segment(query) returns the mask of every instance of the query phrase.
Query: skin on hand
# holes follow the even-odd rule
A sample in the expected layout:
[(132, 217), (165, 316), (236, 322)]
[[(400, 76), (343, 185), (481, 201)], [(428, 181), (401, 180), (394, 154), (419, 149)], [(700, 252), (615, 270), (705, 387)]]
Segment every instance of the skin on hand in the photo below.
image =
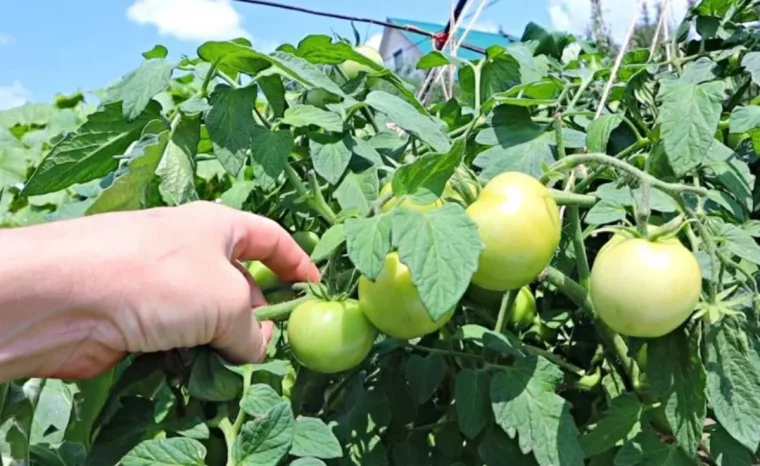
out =
[(251, 310), (267, 303), (241, 261), (259, 260), (286, 282), (320, 281), (320, 271), (286, 231), (270, 219), (203, 201), (176, 207), (112, 213), (9, 230), (0, 231), (0, 335), (0, 382), (24, 377), (87, 378), (103, 373), (130, 352), (151, 352), (209, 344), (229, 360), (241, 363), (262, 361), (272, 330), (272, 322), (259, 323)]

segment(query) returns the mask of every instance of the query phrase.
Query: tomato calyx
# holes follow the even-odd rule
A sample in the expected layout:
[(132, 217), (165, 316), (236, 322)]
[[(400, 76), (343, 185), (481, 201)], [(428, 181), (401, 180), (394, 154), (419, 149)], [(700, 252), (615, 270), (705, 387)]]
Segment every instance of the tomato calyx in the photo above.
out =
[(716, 324), (726, 316), (737, 316), (742, 317), (746, 315), (743, 312), (732, 309), (752, 302), (752, 296), (743, 296), (732, 299), (726, 299), (738, 288), (738, 284), (732, 287), (723, 291), (717, 295), (713, 301), (704, 301), (699, 303), (696, 308), (696, 312), (691, 317), (692, 320), (702, 319), (703, 321), (712, 325)]

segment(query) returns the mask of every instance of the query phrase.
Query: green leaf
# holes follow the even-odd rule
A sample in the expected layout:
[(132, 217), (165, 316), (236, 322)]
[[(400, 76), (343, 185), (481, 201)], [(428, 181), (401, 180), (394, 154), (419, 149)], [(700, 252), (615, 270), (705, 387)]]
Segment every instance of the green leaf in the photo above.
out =
[(427, 154), (420, 157), (412, 163), (403, 165), (396, 171), (393, 177), (393, 193), (399, 196), (412, 193), (414, 202), (425, 204), (433, 203), (442, 195), (447, 182), (452, 176), (464, 157), (465, 139), (457, 139), (447, 154)]
[(420, 58), (416, 66), (417, 69), (421, 70), (425, 70), (451, 64), (461, 68), (461, 67), (470, 66), (469, 62), (458, 57), (441, 52), (437, 50), (433, 50)]
[(115, 369), (111, 369), (96, 377), (75, 381), (76, 390), (73, 396), (73, 407), (68, 425), (65, 430), (65, 439), (69, 441), (82, 444), (85, 448), (90, 448), (91, 435), (96, 421), (109, 397), (109, 392), (114, 381)]
[(687, 83), (698, 84), (715, 79), (716, 77), (716, 63), (708, 57), (701, 57), (696, 60), (688, 63), (684, 66), (682, 75), (680, 80)]
[(390, 120), (406, 131), (432, 147), (434, 151), (441, 153), (448, 152), (451, 144), (447, 136), (443, 131), (444, 126), (428, 115), (422, 113), (408, 102), (400, 98), (382, 91), (372, 91), (366, 96), (365, 103), (376, 110), (387, 115)]
[(291, 447), (294, 438), (295, 424), (289, 403), (281, 403), (272, 408), (265, 416), (259, 417), (244, 424), (232, 448), (232, 457), (236, 465), (243, 466), (276, 466), (287, 453)]
[(211, 108), (205, 118), (205, 125), (212, 143), (215, 155), (227, 171), (234, 176), (238, 174), (244, 165), (252, 146), (251, 139), (251, 133), (255, 123), (252, 112), (254, 107), (257, 90), (256, 86), (249, 86), (236, 89), (226, 85), (217, 85), (210, 97)]
[(143, 57), (147, 59), (165, 58), (168, 54), (168, 50), (164, 45), (157, 44), (150, 50), (142, 53)]
[(394, 210), (393, 223), (393, 245), (397, 248), (401, 261), (410, 269), (412, 280), (420, 294), (421, 299), (433, 320), (437, 321), (457, 304), (469, 285), (470, 280), (478, 266), (479, 257), (484, 246), (480, 238), (477, 227), (460, 204), (448, 203), (439, 208), (423, 212), (406, 209)]
[(300, 417), (295, 424), (295, 432), (292, 446), (288, 454), (299, 457), (312, 457), (324, 459), (339, 458), (343, 455), (340, 443), (328, 426), (321, 420), (317, 418), (307, 417)]
[(501, 430), (492, 430), (483, 439), (478, 446), (478, 454), (485, 463), (486, 466), (535, 466), (537, 463), (534, 457), (523, 454), (517, 441), (509, 437)]
[(496, 423), (512, 438), (518, 437), (520, 450), (525, 453), (532, 451), (539, 465), (544, 466), (556, 465), (579, 466), (583, 465), (584, 455), (579, 442), (577, 428), (570, 412), (570, 406), (568, 402), (553, 392), (564, 378), (562, 372), (542, 357), (536, 358), (531, 357), (518, 360), (514, 367), (506, 369), (495, 374), (491, 382), (490, 393), (491, 401)]
[(292, 462), (289, 466), (327, 466), (324, 462), (318, 459), (314, 458), (299, 458)]
[(760, 445), (760, 399), (757, 395), (757, 389), (760, 385), (760, 345), (756, 334), (744, 326), (738, 317), (724, 317), (719, 323), (710, 327), (705, 334), (707, 381), (707, 397), (718, 421), (734, 439), (751, 451), (756, 451)]
[(124, 466), (203, 466), (207, 451), (203, 444), (193, 439), (177, 437), (171, 438), (148, 440), (144, 441), (137, 446), (124, 456), (120, 463)]
[(297, 105), (289, 108), (284, 112), (284, 116), (281, 122), (296, 127), (306, 127), (313, 125), (332, 132), (343, 132), (343, 122), (338, 114), (309, 105)]
[[(481, 174), (485, 179), (489, 179), (503, 172), (510, 171), (518, 171), (538, 177), (543, 174), (542, 165), (554, 163), (555, 157), (556, 133), (548, 130), (548, 126), (533, 122), (527, 109), (510, 105), (501, 105), (494, 110), (493, 127), (480, 131), (476, 137), (476, 142), (483, 145), (494, 146), (479, 153), (472, 163), (483, 170)], [(563, 128), (563, 140), (567, 148), (576, 148), (585, 146), (586, 140), (583, 134), (569, 128)]]
[(259, 126), (254, 126), (250, 128), (251, 134), (251, 147), (253, 160), (262, 167), (267, 176), (275, 179), (280, 176), (288, 162), (288, 158), (295, 145), (292, 132), (284, 130), (272, 131), (266, 128)]
[(666, 80), (661, 83), (658, 95), (661, 105), (659, 119), (661, 126), (661, 135), (670, 164), (677, 175), (682, 176), (703, 163), (712, 144), (720, 118), (724, 88), (724, 82), (712, 82), (701, 84), (693, 84), (670, 80)]
[(434, 393), (443, 380), (446, 367), (445, 361), (440, 355), (433, 354), (423, 357), (413, 354), (407, 361), (405, 367), (406, 378), (409, 384), (411, 392), (419, 404), (425, 403)]
[(691, 459), (680, 449), (676, 445), (663, 443), (650, 431), (642, 431), (636, 438), (626, 443), (618, 452), (615, 457), (614, 462), (614, 466), (695, 466), (695, 462)]
[(608, 409), (602, 418), (590, 432), (585, 433), (580, 441), (587, 459), (605, 452), (622, 443), (635, 437), (641, 430), (641, 418), (643, 407), (639, 401), (629, 392), (628, 392), (613, 399)]
[(231, 187), (220, 196), (222, 204), (240, 210), (242, 209), (244, 204), (248, 199), (253, 191), (256, 187), (256, 183), (253, 181), (238, 181), (233, 183)]
[(392, 215), (381, 215), (362, 219), (347, 219), (345, 223), (345, 230), (348, 256), (356, 268), (369, 279), (374, 280), (380, 272), (383, 266), (385, 257), (391, 250)]
[(118, 167), (118, 161), (115, 157), (123, 154), (134, 140), (139, 138), (140, 134), (147, 123), (160, 118), (160, 103), (150, 102), (144, 112), (133, 120), (128, 122), (123, 120), (121, 102), (106, 105), (89, 116), (87, 121), (74, 133), (68, 134), (45, 156), (28, 181), (22, 191), (22, 196), (31, 196), (45, 194), (61, 190), (77, 183), (84, 183), (106, 175)]
[(622, 115), (614, 114), (600, 116), (587, 127), (587, 136), (586, 143), (589, 152), (606, 153), (609, 140), (611, 134), (623, 121)]
[(376, 168), (371, 168), (359, 173), (349, 172), (335, 191), (333, 196), (337, 200), (343, 211), (353, 212), (363, 217), (369, 214), (371, 203), (377, 199), (379, 190), (379, 182)]
[(627, 213), (625, 207), (621, 204), (617, 202), (604, 199), (595, 204), (588, 212), (584, 218), (584, 222), (591, 225), (599, 225), (617, 222), (625, 218)]
[(29, 438), (31, 444), (45, 443), (54, 444), (63, 441), (66, 428), (70, 420), (70, 416), (73, 405), (73, 399), (72, 392), (66, 384), (59, 380), (48, 380), (43, 388), (37, 403), (35, 410)]
[(752, 466), (752, 454), (747, 448), (737, 441), (720, 425), (716, 425), (715, 430), (710, 434), (708, 447), (711, 457), (718, 466)]
[(673, 430), (678, 445), (691, 457), (695, 456), (701, 441), (707, 406), (705, 394), (706, 378), (705, 369), (700, 359), (698, 345), (696, 336), (688, 337), (682, 328), (649, 342), (647, 352), (647, 361), (657, 361), (657, 364), (647, 364), (647, 375), (653, 391), (661, 400), (667, 420)]
[(168, 142), (156, 171), (161, 180), (160, 189), (164, 199), (170, 204), (178, 205), (199, 199), (195, 186), (195, 158), (200, 137), (200, 116), (181, 116), (176, 124), (172, 129)]
[(329, 228), (322, 236), (312, 252), (310, 257), (312, 261), (319, 262), (327, 258), (339, 247), (346, 241), (345, 224), (337, 224)]
[(145, 60), (137, 69), (128, 74), (118, 86), (117, 91), (119, 95), (109, 95), (108, 99), (119, 100), (123, 101), (122, 105), (123, 117), (128, 121), (135, 119), (145, 110), (151, 99), (168, 87), (170, 82), (173, 68), (172, 64), (162, 59)]
[(726, 246), (731, 253), (736, 255), (755, 264), (760, 265), (760, 247), (752, 236), (746, 231), (735, 225), (729, 224), (724, 224), (720, 234), (725, 240)]
[(344, 174), (351, 159), (352, 152), (349, 147), (353, 144), (350, 136), (346, 135), (337, 141), (322, 143), (312, 140), (309, 141), (311, 154), (315, 171), (331, 184), (336, 184)]
[(0, 147), (0, 191), (4, 188), (23, 182), (25, 178), (28, 166), (32, 164), (27, 150), (20, 147)]
[(266, 76), (262, 75), (262, 76), (257, 77), (256, 81), (267, 100), (273, 112), (276, 117), (283, 117), (287, 105), (285, 95), (286, 91), (281, 77), (276, 75), (270, 75)]
[(385, 165), (380, 155), (370, 142), (352, 136), (351, 138), (352, 144), (349, 144), (349, 148), (353, 151), (353, 153), (359, 156), (375, 165), (381, 166)]
[(251, 385), (245, 393), (240, 401), (240, 408), (247, 414), (253, 417), (263, 416), (273, 408), (281, 403), (286, 402), (274, 390), (271, 386), (261, 383)]
[(157, 136), (152, 134), (146, 135), (133, 149), (137, 154), (132, 157), (128, 164), (128, 172), (114, 180), (112, 185), (105, 189), (93, 204), (87, 209), (86, 214), (91, 215), (99, 213), (118, 211), (138, 210), (150, 206), (148, 195), (151, 185), (156, 178), (156, 171), (167, 146), (169, 138), (169, 131), (164, 131)]
[(731, 114), (729, 122), (729, 131), (734, 134), (747, 132), (759, 127), (760, 127), (760, 106), (754, 105), (750, 105), (746, 106), (738, 106), (734, 108)]
[(760, 52), (748, 52), (743, 56), (742, 61), (742, 66), (750, 73), (752, 80), (756, 85), (760, 85)]
[(232, 372), (226, 369), (223, 363), (213, 350), (204, 347), (200, 349), (192, 367), (189, 380), (188, 387), (190, 395), (200, 400), (220, 402), (231, 400), (239, 396), (242, 388), (242, 381), (240, 377)]
[(490, 401), (488, 397), (488, 388), (490, 384), (490, 378), (487, 372), (465, 368), (457, 375), (455, 383), (455, 404), (458, 422), (462, 433), (470, 439), (474, 439), (487, 424), (490, 413)]

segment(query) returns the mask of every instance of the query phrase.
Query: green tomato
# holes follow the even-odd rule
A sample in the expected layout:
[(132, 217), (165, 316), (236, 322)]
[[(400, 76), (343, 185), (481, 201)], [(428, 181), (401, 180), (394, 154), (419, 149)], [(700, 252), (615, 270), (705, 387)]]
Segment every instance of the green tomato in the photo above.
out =
[(645, 338), (655, 338), (669, 333), (682, 324), (693, 311), (700, 297), (702, 281), (700, 267), (694, 255), (675, 238), (664, 239), (654, 242), (639, 238), (631, 238), (618, 241), (601, 250), (597, 256), (592, 269), (590, 295), (599, 317), (613, 330), (623, 335)]
[(298, 305), (293, 311), (288, 319), (287, 330), (288, 341), (294, 356), (299, 363), (316, 372), (329, 374), (346, 371), (359, 365), (370, 353), (378, 332), (367, 319), (360, 308), (358, 300), (348, 299), (340, 301), (329, 301), (315, 298)]
[(499, 291), (514, 290), (529, 284), (550, 262), (559, 244), (561, 233), (559, 210), (549, 190), (532, 176), (519, 172), (505, 172), (495, 177), (484, 187), (476, 201), (467, 208), (467, 213), (478, 227), (480, 237), (485, 247), (480, 256), (479, 265), (471, 280), (473, 284), (485, 289)]
[(320, 240), (319, 235), (313, 232), (307, 231), (296, 231), (292, 236), (297, 243), (306, 253), (310, 255)]
[(385, 258), (383, 267), (374, 281), (362, 275), (359, 280), (358, 293), (362, 310), (375, 327), (390, 337), (405, 340), (417, 338), (431, 333), (443, 327), (453, 316), (454, 307), (437, 321), (432, 320), (413, 282), (409, 268), (401, 262), (397, 252), (390, 252)]
[[(446, 183), (442, 196), (431, 203), (427, 204), (422, 204), (415, 202), (407, 197), (400, 198), (393, 196), (380, 208), (383, 213), (389, 212), (398, 207), (401, 207), (422, 212), (432, 210), (441, 207), (446, 202), (445, 198), (463, 201), (462, 197), (454, 188), (451, 183)], [(388, 195), (392, 192), (392, 181), (388, 181), (381, 189), (379, 195), (381, 197)], [(477, 187), (471, 183), (467, 186), (474, 197), (477, 193)]]
[(306, 98), (306, 104), (314, 106), (324, 108), (327, 104), (332, 103), (338, 103), (341, 99), (336, 95), (331, 93), (321, 88), (314, 88), (307, 91)]
[(750, 137), (749, 132), (737, 133), (733, 133), (729, 132), (727, 140), (727, 144), (731, 149), (735, 149), (745, 140)]
[[(515, 300), (514, 306), (507, 315), (508, 319), (508, 323), (520, 327), (527, 326), (533, 323), (537, 310), (536, 301), (529, 287), (521, 287)], [(504, 292), (495, 291), (483, 289), (471, 284), (466, 293), (467, 297), (474, 302), (493, 309), (499, 309)]]
[(266, 293), (270, 290), (277, 288), (283, 285), (283, 283), (280, 279), (274, 272), (259, 261), (251, 261), (247, 268), (254, 280), (258, 285), (262, 292)]
[[(339, 67), (349, 80), (358, 76), (360, 72), (369, 73), (373, 71), (370, 67), (351, 60), (347, 60), (339, 65)], [(377, 50), (367, 45), (364, 45), (354, 48), (355, 51), (363, 55), (379, 65), (384, 67), (384, 60)]]

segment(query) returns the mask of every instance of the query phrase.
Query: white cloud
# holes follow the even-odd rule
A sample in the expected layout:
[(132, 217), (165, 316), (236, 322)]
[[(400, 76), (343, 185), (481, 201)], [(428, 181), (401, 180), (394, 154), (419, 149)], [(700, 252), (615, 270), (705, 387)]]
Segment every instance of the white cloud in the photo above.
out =
[(137, 0), (127, 9), (127, 18), (139, 24), (151, 24), (157, 27), (160, 34), (173, 36), (183, 40), (194, 40), (198, 41), (213, 40), (226, 40), (241, 37), (250, 38), (250, 34), (243, 28), (241, 17), (232, 6), (230, 0)]
[[(558, 30), (566, 31), (577, 34), (584, 34), (590, 24), (591, 16), (590, 0), (548, 0), (549, 8), (549, 14), (553, 27)], [(624, 38), (638, 4), (640, 0), (601, 0), (603, 18), (612, 35), (614, 41), (620, 43)], [(669, 21), (672, 27), (678, 24), (683, 17), (687, 9), (687, 0), (670, 0), (668, 11)], [(656, 14), (656, 10), (659, 0), (646, 0), (653, 21)]]
[(28, 102), (28, 101), (31, 96), (31, 92), (24, 87), (19, 81), (14, 81), (10, 86), (0, 86), (0, 110), (4, 110), (20, 106)]
[(373, 35), (365, 42), (365, 45), (367, 45), (372, 47), (377, 50), (379, 50), (381, 43), (383, 35), (382, 33), (377, 33)]
[(8, 34), (0, 33), (0, 46), (7, 45), (9, 45), (15, 43), (15, 39), (13, 36), (9, 35)]

